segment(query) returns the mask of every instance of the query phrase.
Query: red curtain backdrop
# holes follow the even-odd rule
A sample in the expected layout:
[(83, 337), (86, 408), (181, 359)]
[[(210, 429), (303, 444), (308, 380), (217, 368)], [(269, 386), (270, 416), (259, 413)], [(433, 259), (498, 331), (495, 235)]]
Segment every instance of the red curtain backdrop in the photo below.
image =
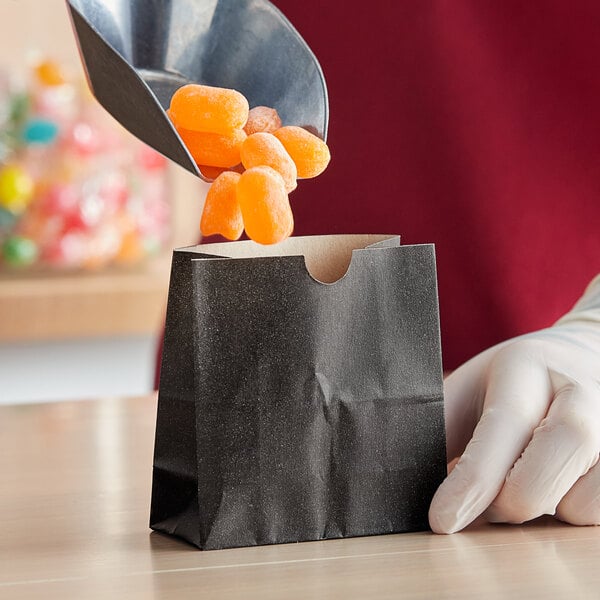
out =
[(436, 243), (445, 368), (452, 368), (492, 344), (518, 334), (547, 326), (570, 308), (600, 267), (600, 3), (595, 0), (560, 1), (402, 0), (274, 0), (312, 47), (323, 68), (330, 93), (329, 141), (333, 158), (329, 169), (317, 179), (303, 182), (291, 196), (296, 219), (295, 235), (366, 232), (401, 233), (405, 243)]

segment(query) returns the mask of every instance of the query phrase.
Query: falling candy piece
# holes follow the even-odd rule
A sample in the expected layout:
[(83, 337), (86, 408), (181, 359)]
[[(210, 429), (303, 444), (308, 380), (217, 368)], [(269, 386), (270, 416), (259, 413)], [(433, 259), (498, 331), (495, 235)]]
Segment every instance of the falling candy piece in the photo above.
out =
[(13, 267), (21, 267), (30, 265), (35, 262), (38, 256), (38, 249), (36, 244), (30, 239), (20, 236), (11, 236), (5, 240), (2, 246), (2, 258), (5, 263)]
[(289, 155), (282, 144), (273, 134), (260, 132), (248, 136), (242, 145), (241, 150), (241, 158), (243, 166), (247, 169), (259, 166), (267, 166), (272, 168), (281, 175), (285, 183), (286, 192), (290, 192), (297, 187), (296, 176), (297, 178), (297, 170), (294, 162)]
[(246, 170), (240, 177), (237, 187), (237, 197), (240, 207), (246, 232), (251, 239), (262, 244), (273, 244), (281, 242), (289, 236), (293, 228), (293, 217), (283, 179), (279, 173), (270, 167), (266, 166), (258, 166)]
[(34, 190), (34, 183), (30, 176), (22, 169), (15, 165), (6, 165), (0, 171), (0, 206), (15, 214), (19, 214), (23, 212), (31, 201)]
[(244, 129), (248, 135), (259, 132), (265, 132), (272, 133), (283, 126), (281, 120), (276, 110), (272, 108), (264, 106), (259, 106), (252, 108), (249, 112), (248, 120), (244, 128)]
[(235, 240), (241, 236), (244, 228), (240, 207), (237, 197), (237, 185), (242, 175), (231, 171), (226, 171), (217, 177), (208, 191), (201, 219), (200, 228), (203, 236), (219, 234), (228, 239)]
[(301, 127), (293, 126), (288, 126), (278, 129), (273, 135), (280, 140), (289, 155), (293, 160), (297, 168), (297, 176), (300, 178), (311, 178), (316, 176), (323, 172), (327, 166), (330, 160), (330, 152), (325, 142)]
[(237, 129), (242, 129), (248, 119), (249, 107), (247, 100), (243, 95), (235, 90), (194, 84), (189, 84), (178, 89), (172, 97), (169, 114), (173, 121), (178, 127), (189, 130), (215, 133), (228, 134)]

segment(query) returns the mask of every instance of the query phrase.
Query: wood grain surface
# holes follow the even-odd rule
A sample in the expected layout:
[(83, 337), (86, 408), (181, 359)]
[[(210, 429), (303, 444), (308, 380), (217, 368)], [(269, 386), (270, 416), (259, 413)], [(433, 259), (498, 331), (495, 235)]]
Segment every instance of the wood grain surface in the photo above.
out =
[(167, 251), (163, 256), (133, 269), (126, 270), (112, 269), (96, 272), (32, 272), (0, 272), (0, 342), (45, 341), (59, 339), (79, 339), (88, 337), (151, 334), (157, 335), (163, 325), (168, 287), (171, 255)]
[(93, 599), (167, 599), (207, 598), (260, 599), (508, 598), (600, 598), (600, 528), (573, 528), (548, 518), (520, 527), (479, 525), (453, 536), (436, 536), (429, 532), (205, 552), (148, 529), (151, 470), (156, 400), (153, 396), (135, 399), (107, 398), (103, 400), (0, 407), (0, 599)]

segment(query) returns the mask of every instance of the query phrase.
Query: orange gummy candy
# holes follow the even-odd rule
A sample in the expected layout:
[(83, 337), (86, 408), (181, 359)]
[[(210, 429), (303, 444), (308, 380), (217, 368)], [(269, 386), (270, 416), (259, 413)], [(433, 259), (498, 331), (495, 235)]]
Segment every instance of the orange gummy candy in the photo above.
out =
[(241, 174), (230, 171), (226, 171), (218, 176), (212, 184), (207, 194), (200, 223), (201, 232), (203, 236), (219, 234), (230, 240), (237, 240), (243, 232), (244, 225), (236, 191)]
[(237, 173), (243, 173), (243, 168), (241, 164), (226, 168), (222, 167), (217, 167), (206, 165), (199, 164), (198, 166), (203, 176), (209, 179), (216, 179), (221, 173), (229, 171), (233, 171)]
[(237, 188), (237, 197), (242, 214), (246, 233), (254, 241), (263, 244), (273, 244), (281, 242), (289, 236), (293, 229), (293, 217), (283, 178), (278, 172), (267, 166), (257, 166), (247, 170), (240, 176)]
[(330, 162), (330, 152), (328, 147), (324, 141), (301, 127), (293, 126), (286, 126), (279, 129), (273, 134), (283, 145), (289, 155), (293, 160), (297, 168), (297, 176), (300, 178), (312, 178), (322, 173)]
[(208, 165), (199, 165), (198, 166), (202, 174), (205, 178), (214, 180), (221, 174), (229, 170), (228, 168), (210, 166)]
[(203, 132), (187, 130), (176, 126), (178, 132), (195, 161), (198, 164), (216, 167), (230, 167), (240, 163), (240, 152), (241, 146), (247, 135), (243, 129), (237, 129), (226, 135), (215, 133)]
[(285, 184), (285, 188), (288, 193), (295, 189), (297, 185), (296, 179), (297, 175), (297, 170), (293, 160), (291, 158), (280, 141), (272, 134), (264, 132), (259, 132), (248, 136), (241, 146), (241, 162), (246, 169), (259, 166), (267, 166), (272, 168), (282, 176)]
[(250, 109), (247, 123), (244, 127), (244, 129), (248, 135), (259, 132), (267, 132), (272, 133), (283, 126), (281, 120), (276, 110), (272, 108), (264, 106), (258, 106)]
[(243, 128), (248, 119), (249, 109), (248, 101), (241, 93), (235, 90), (194, 84), (189, 84), (178, 89), (171, 98), (170, 115), (178, 127), (189, 130), (228, 134), (234, 130)]

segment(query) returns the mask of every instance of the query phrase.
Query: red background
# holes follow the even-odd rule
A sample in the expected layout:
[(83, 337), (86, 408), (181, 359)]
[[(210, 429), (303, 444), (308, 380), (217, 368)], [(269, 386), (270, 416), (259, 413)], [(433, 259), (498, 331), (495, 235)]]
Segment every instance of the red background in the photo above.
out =
[(549, 325), (570, 308), (600, 265), (600, 4), (595, 0), (559, 1), (404, 0), (392, 1), (274, 0), (314, 50), (324, 70), (330, 94), (329, 142), (333, 158), (329, 169), (317, 179), (302, 182), (291, 197), (296, 219), (295, 234), (342, 233), (401, 233), (404, 243), (435, 242), (437, 251), (443, 345), (445, 368), (452, 368), (489, 345), (512, 336)]

